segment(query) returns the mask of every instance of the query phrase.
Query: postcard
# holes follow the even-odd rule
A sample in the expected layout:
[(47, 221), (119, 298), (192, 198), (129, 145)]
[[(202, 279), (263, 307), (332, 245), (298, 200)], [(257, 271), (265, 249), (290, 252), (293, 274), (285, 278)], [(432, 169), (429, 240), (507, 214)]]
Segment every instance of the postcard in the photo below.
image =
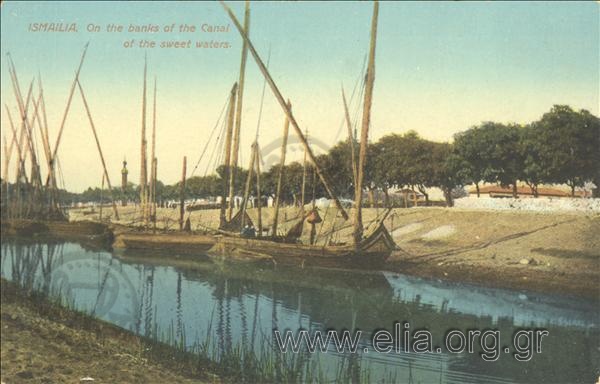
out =
[(2, 61), (0, 65), (1, 131), (1, 384), (24, 383), (592, 383), (600, 381), (600, 10), (597, 2), (325, 2), (4, 1), (0, 4)]

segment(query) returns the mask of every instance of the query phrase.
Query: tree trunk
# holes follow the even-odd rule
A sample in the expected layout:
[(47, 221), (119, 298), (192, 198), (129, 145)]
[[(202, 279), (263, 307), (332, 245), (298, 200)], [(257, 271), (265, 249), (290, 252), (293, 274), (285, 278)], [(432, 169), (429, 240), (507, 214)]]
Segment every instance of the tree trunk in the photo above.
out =
[(444, 191), (444, 195), (447, 207), (452, 207), (454, 206), (453, 202), (452, 193), (452, 188), (444, 188), (443, 191)]
[(425, 197), (425, 205), (428, 206), (429, 206), (429, 196), (425, 187), (423, 186), (419, 186), (418, 189)]
[(575, 197), (575, 184), (574, 182), (570, 185), (571, 189), (571, 197)]
[(518, 198), (517, 186), (517, 182), (515, 181), (514, 181), (512, 190), (512, 194), (513, 198)]
[(477, 183), (475, 183), (477, 196), (479, 199), (480, 195), (480, 191), (479, 184)]
[(532, 182), (526, 181), (527, 185), (529, 186), (533, 197), (536, 198), (540, 195), (538, 195), (538, 189), (537, 191), (538, 184), (534, 182)]
[(389, 195), (388, 188), (384, 187), (383, 186), (384, 199), (384, 203), (385, 207), (389, 207), (390, 206)]

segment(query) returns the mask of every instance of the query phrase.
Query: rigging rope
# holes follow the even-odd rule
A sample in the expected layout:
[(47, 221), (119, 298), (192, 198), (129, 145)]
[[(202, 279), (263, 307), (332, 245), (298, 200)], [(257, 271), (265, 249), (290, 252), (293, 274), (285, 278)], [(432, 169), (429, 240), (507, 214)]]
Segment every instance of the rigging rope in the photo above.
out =
[[(264, 78), (260, 105), (258, 118), (255, 136), (255, 140), (257, 141), (259, 136), (259, 132), (261, 121), (264, 102), (265, 91), (266, 87), (266, 78)], [(269, 46), (268, 57), (266, 66), (268, 70), (269, 67), (270, 60), (271, 54), (271, 46)]]
[(190, 175), (190, 177), (192, 177), (197, 169), (202, 159), (205, 154), (209, 144), (219, 124), (224, 113), (225, 109), (229, 102), (229, 97), (227, 97), (226, 101), (213, 128), (207, 140), (203, 150), (197, 162)]
[[(208, 173), (209, 169), (213, 169), (214, 170), (216, 168), (213, 162), (213, 159), (215, 155), (216, 152), (217, 154), (217, 162), (221, 153), (219, 150), (221, 147), (223, 141), (225, 128), (226, 124), (225, 125), (226, 121), (224, 118), (221, 123), (221, 127), (215, 143), (216, 145), (212, 152), (208, 161), (207, 164), (204, 174), (205, 177)], [(228, 109), (229, 103), (229, 102), (226, 105)], [(213, 164), (213, 168), (211, 168), (211, 164)]]
[[(358, 140), (356, 132), (356, 128), (360, 117), (360, 101), (355, 109), (354, 118), (352, 122), (352, 125), (354, 129), (354, 140)], [(365, 76), (362, 81), (359, 93), (358, 98), (359, 101), (363, 99), (364, 91), (366, 87), (366, 76)]]
[(211, 160), (216, 152), (217, 155), (211, 168), (211, 163), (207, 164), (207, 167), (205, 171), (205, 177), (208, 173), (208, 170), (212, 169), (214, 171), (217, 169), (223, 158), (223, 151), (220, 150), (224, 145), (225, 140), (226, 122), (225, 118), (222, 123), (221, 131), (217, 140), (216, 146), (211, 156)]
[[(363, 75), (365, 72), (366, 59), (366, 55), (365, 55), (361, 72), (359, 74), (356, 80), (349, 101), (348, 99), (348, 104), (351, 105), (354, 99), (355, 94), (358, 86), (362, 78), (361, 92), (358, 99), (360, 101), (362, 93), (362, 89), (364, 89), (365, 80), (365, 76)], [(337, 142), (344, 126), (346, 123), (345, 114), (344, 112), (342, 119), (335, 137), (335, 142)], [(358, 111), (360, 102), (355, 109)], [(353, 126), (355, 127), (356, 121), (354, 121)]]

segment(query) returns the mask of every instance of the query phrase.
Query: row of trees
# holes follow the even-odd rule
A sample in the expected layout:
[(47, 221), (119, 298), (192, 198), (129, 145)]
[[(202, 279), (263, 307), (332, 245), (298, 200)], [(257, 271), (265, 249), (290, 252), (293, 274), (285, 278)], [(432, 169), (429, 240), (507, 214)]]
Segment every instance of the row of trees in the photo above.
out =
[(479, 182), (497, 183), (503, 186), (512, 186), (515, 194), (517, 181), (521, 181), (530, 186), (533, 194), (537, 197), (537, 186), (544, 183), (566, 184), (571, 187), (571, 192), (574, 197), (576, 187), (583, 187), (586, 182), (591, 182), (600, 187), (600, 120), (586, 110), (574, 111), (570, 107), (556, 105), (539, 120), (525, 126), (511, 124), (485, 123), (456, 135), (454, 143), (455, 153), (461, 162), (464, 180), (474, 183), (479, 191)]
[[(511, 186), (516, 197), (516, 186), (519, 181), (526, 183), (536, 197), (538, 185), (545, 183), (568, 184), (574, 196), (575, 189), (590, 181), (600, 187), (600, 119), (585, 110), (575, 111), (569, 107), (556, 105), (538, 121), (525, 126), (486, 122), (455, 135), (453, 143), (431, 141), (421, 138), (414, 130), (401, 134), (390, 134), (373, 143), (369, 143), (365, 175), (365, 187), (371, 196), (374, 191), (382, 191), (387, 205), (389, 198), (388, 191), (393, 188), (407, 188), (420, 191), (428, 201), (428, 188), (437, 187), (443, 191), (448, 205), (453, 203), (453, 192), (465, 185), (474, 183), (478, 192), (480, 183), (496, 183), (506, 187)], [(351, 162), (351, 150), (349, 141), (342, 141), (316, 159), (328, 176), (337, 196), (354, 199), (354, 186)], [(284, 166), (282, 199), (290, 204), (299, 201), (304, 178), (306, 200), (312, 199), (313, 190), (316, 196), (326, 196), (324, 188), (314, 176), (312, 168), (308, 166), (305, 173), (302, 163), (294, 162)], [(221, 195), (224, 187), (223, 179), (224, 167), (220, 166), (214, 175), (189, 178), (186, 183), (186, 197), (191, 198), (204, 198)], [(261, 188), (264, 194), (274, 196), (279, 169), (277, 165), (261, 174)], [(157, 182), (157, 200), (179, 199), (179, 183), (168, 185)], [(115, 199), (137, 200), (140, 192), (131, 183), (125, 191), (115, 187)], [(242, 195), (248, 170), (237, 168), (235, 182), (236, 194)], [(100, 189), (89, 189), (81, 195), (84, 201), (99, 201)], [(109, 198), (108, 192), (103, 192), (104, 200)], [(354, 150), (358, 153), (358, 143), (354, 143)]]

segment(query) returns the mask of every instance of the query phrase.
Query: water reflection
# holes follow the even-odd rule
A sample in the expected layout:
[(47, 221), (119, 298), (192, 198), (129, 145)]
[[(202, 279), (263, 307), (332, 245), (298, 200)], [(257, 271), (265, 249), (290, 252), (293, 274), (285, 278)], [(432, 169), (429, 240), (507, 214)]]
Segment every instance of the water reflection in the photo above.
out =
[[(206, 261), (190, 262), (173, 257), (170, 266), (159, 265), (157, 259), (141, 253), (114, 256), (109, 252), (87, 249), (77, 244), (46, 240), (42, 242), (2, 239), (1, 275), (28, 288), (59, 296), (76, 307), (144, 336), (180, 341), (190, 348), (200, 344), (222, 356), (240, 349), (265, 354), (265, 348), (276, 352), (271, 330), (358, 330), (364, 331), (359, 350), (370, 347), (370, 333), (382, 328), (392, 331), (395, 321), (409, 321), (413, 329), (424, 328), (431, 332), (437, 346), (449, 329), (497, 329), (509, 340), (517, 327), (546, 327), (551, 334), (544, 339), (543, 352), (525, 364), (515, 361), (510, 354), (502, 355), (497, 362), (484, 362), (478, 354), (393, 353), (389, 354), (365, 353), (339, 355), (330, 347), (328, 353), (312, 355), (306, 352), (294, 356), (294, 363), (302, 367), (318, 366), (328, 378), (350, 381), (380, 380), (431, 383), (479, 382), (592, 382), (596, 378), (599, 359), (598, 303), (476, 287), (414, 278), (397, 274), (332, 270), (254, 267), (246, 265), (219, 265)], [(271, 353), (277, 361), (286, 358), (279, 353)]]

